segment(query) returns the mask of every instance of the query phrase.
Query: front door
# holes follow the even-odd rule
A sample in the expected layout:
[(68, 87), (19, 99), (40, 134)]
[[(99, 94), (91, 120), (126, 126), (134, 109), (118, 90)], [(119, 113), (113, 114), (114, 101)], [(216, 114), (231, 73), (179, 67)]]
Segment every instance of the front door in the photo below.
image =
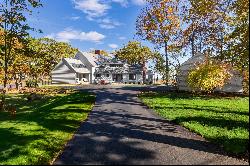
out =
[(113, 81), (117, 82), (121, 82), (122, 80), (122, 74), (113, 74)]
[(118, 74), (117, 77), (118, 82), (121, 82), (123, 78), (122, 75), (123, 74)]

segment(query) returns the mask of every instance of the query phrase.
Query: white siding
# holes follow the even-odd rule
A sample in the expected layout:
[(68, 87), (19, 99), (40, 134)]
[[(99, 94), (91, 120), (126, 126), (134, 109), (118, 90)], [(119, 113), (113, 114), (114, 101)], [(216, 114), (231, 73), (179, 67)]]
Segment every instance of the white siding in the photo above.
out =
[(74, 84), (76, 83), (75, 78), (76, 78), (76, 74), (73, 72), (61, 61), (52, 72), (52, 84)]
[(91, 79), (90, 83), (94, 83), (95, 77), (95, 67), (91, 67), (91, 68), (90, 72), (91, 70), (90, 81)]
[[(85, 53), (79, 52), (75, 55), (75, 58), (80, 60), (85, 66), (86, 64), (86, 67), (90, 72), (91, 73), (90, 78), (90, 83), (94, 83), (95, 77), (95, 73), (94, 75), (95, 70), (95, 66), (93, 65), (95, 65), (92, 58), (91, 60), (90, 57), (89, 58), (89, 59), (85, 56), (92, 56), (92, 54)], [(91, 62), (89, 61), (92, 60)]]

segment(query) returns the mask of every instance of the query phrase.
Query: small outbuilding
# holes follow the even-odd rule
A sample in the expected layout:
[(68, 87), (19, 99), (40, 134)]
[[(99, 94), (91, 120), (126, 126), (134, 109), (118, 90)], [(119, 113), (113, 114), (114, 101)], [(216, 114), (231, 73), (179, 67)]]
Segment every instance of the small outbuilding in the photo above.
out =
[[(179, 73), (177, 76), (177, 85), (179, 89), (180, 90), (187, 91), (191, 91), (192, 89), (188, 86), (187, 79), (188, 75), (191, 70), (195, 68), (195, 64), (204, 62), (205, 60), (205, 55), (200, 53), (199, 53), (194, 56), (190, 58), (181, 65)], [(231, 78), (221, 89), (217, 88), (216, 91), (229, 92), (237, 92), (242, 93), (243, 91), (242, 81), (243, 81), (242, 77), (238, 71), (232, 70), (234, 71), (231, 71), (232, 76)]]

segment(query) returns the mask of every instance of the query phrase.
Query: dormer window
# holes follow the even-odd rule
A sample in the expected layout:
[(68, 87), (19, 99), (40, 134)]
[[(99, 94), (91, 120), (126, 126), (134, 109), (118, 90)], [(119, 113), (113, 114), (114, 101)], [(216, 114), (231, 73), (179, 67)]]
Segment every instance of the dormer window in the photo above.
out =
[(75, 68), (84, 68), (87, 67), (83, 64), (78, 64), (72, 63), (71, 65)]

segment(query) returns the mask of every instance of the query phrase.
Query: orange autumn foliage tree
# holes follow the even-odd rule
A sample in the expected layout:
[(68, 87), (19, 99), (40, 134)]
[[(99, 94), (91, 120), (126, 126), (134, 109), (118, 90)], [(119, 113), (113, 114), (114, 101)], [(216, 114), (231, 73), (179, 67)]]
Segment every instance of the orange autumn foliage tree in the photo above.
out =
[(32, 9), (37, 8), (41, 6), (40, 0), (23, 0), (19, 1), (13, 0), (3, 0), (0, 4), (0, 28), (3, 32), (2, 36), (3, 40), (0, 42), (4, 41), (1, 46), (1, 50), (0, 54), (1, 64), (2, 67), (4, 72), (4, 76), (3, 83), (4, 87), (7, 87), (7, 82), (9, 78), (9, 68), (15, 59), (15, 55), (14, 52), (19, 51), (21, 45), (18, 45), (24, 41), (22, 40), (29, 35), (29, 31), (34, 29), (30, 27), (27, 23), (27, 18), (26, 18), (28, 14), (31, 15), (32, 13)]
[(183, 36), (186, 45), (191, 44), (192, 54), (194, 56), (197, 52), (201, 52), (208, 49), (214, 52), (213, 54), (221, 55), (225, 46), (226, 46), (225, 37), (229, 31), (227, 24), (230, 20), (230, 16), (231, 12), (230, 10), (231, 0), (218, 0), (214, 1), (198, 0), (188, 0), (189, 4), (185, 10), (184, 17), (184, 22), (188, 25), (183, 30)]
[[(0, 29), (0, 54), (2, 58), (0, 60), (0, 84), (3, 83), (4, 83), (5, 77), (4, 64), (5, 62), (3, 58), (4, 54), (3, 48), (4, 49), (5, 42), (4, 38), (5, 32), (3, 29)], [(19, 38), (13, 37), (12, 42), (12, 49), (10, 50), (10, 54), (15, 55), (17, 54), (15, 50), (21, 50), (23, 48), (23, 44), (17, 39)], [(16, 61), (15, 56), (13, 56), (9, 58), (9, 66), (6, 72), (10, 74), (11, 71), (13, 71), (13, 67), (15, 64), (14, 60), (15, 61)], [(9, 75), (7, 78), (7, 79), (6, 83), (10, 83), (10, 79), (8, 78), (12, 77)]]
[(147, 0), (147, 5), (142, 11), (138, 17), (136, 23), (136, 33), (141, 39), (146, 40), (147, 40), (160, 47), (164, 47), (165, 49), (165, 61), (166, 65), (165, 72), (166, 70), (165, 79), (168, 80), (169, 78), (169, 56), (168, 54), (170, 45), (171, 45), (176, 41), (174, 40), (180, 29), (180, 23), (179, 10), (178, 6), (179, 4), (179, 0)]
[(232, 64), (234, 68), (238, 70), (242, 74), (243, 82), (242, 82), (244, 93), (248, 94), (249, 96), (249, 0), (233, 0), (232, 5), (231, 4), (230, 9), (234, 14), (230, 15), (230, 21), (228, 25), (232, 30), (231, 31), (225, 38), (225, 39), (227, 43), (227, 49), (225, 50), (223, 55), (218, 58), (224, 59)]

